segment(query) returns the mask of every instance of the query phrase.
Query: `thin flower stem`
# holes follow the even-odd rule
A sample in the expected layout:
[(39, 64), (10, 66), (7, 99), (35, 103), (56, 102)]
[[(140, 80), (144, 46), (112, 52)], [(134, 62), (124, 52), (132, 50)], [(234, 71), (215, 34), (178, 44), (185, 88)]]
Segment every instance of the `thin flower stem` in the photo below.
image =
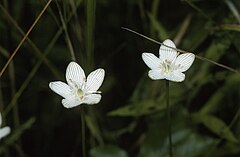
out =
[(169, 82), (170, 81), (166, 80), (166, 98), (167, 112), (168, 125), (168, 129), (169, 143), (169, 157), (172, 157), (172, 144), (171, 129), (171, 110), (169, 100)]
[(86, 157), (86, 150), (85, 135), (85, 119), (84, 106), (81, 106), (81, 121), (82, 135), (82, 149), (83, 157)]

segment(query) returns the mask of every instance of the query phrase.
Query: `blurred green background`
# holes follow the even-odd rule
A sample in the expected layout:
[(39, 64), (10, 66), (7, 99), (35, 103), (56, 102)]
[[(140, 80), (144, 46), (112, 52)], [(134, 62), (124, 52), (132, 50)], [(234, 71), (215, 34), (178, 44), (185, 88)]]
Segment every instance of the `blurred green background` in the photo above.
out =
[[(11, 126), (12, 133), (0, 141), (0, 157), (70, 157), (81, 156), (81, 106), (70, 109), (64, 108), (61, 103), (61, 97), (50, 90), (48, 86), (50, 81), (58, 80), (65, 81), (65, 71), (68, 63), (74, 59), (85, 69), (86, 74), (100, 67), (105, 69), (106, 75), (103, 85), (100, 89), (103, 97), (99, 104), (91, 106), (85, 106), (86, 112), (86, 139), (88, 156), (93, 157), (168, 157), (168, 145), (167, 118), (165, 108), (165, 80), (153, 81), (147, 76), (148, 69), (140, 57), (143, 52), (151, 52), (158, 56), (159, 45), (120, 28), (127, 27), (161, 42), (168, 38), (174, 40), (177, 47), (226, 65), (238, 70), (240, 66), (240, 1), (236, 0), (95, 0), (53, 0), (50, 5), (24, 43), (3, 75), (0, 80), (0, 110), (4, 115), (4, 125)], [(170, 83), (170, 103), (172, 107), (172, 121), (173, 153), (175, 157), (240, 157), (240, 121), (239, 117), (240, 93), (240, 74), (225, 69), (203, 60), (196, 59), (193, 65), (186, 73), (186, 80), (182, 83)], [(0, 69), (4, 66), (7, 60), (48, 1), (40, 0), (0, 0)]]

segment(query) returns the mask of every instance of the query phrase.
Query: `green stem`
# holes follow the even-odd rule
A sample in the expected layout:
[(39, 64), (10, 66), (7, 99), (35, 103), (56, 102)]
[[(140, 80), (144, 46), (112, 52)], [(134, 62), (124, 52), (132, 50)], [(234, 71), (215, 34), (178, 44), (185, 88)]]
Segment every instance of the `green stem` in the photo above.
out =
[(82, 128), (81, 126), (82, 130), (82, 147), (83, 157), (86, 157), (86, 150), (85, 135), (85, 119), (84, 106), (81, 106), (81, 110), (82, 108), (81, 113), (81, 122)]
[(96, 9), (96, 5), (97, 1), (95, 0), (87, 0), (86, 3), (86, 58), (87, 71), (90, 71), (94, 65), (94, 35), (95, 25)]
[(171, 109), (169, 103), (169, 82), (170, 81), (166, 80), (166, 98), (167, 112), (168, 125), (168, 129), (169, 143), (169, 157), (172, 157), (172, 144), (171, 129)]

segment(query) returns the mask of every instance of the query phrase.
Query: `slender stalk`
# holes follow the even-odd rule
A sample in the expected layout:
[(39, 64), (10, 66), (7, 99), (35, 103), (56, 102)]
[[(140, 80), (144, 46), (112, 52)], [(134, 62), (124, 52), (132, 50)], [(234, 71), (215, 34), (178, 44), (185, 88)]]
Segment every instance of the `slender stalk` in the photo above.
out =
[(7, 105), (5, 110), (4, 111), (4, 116), (6, 116), (16, 104), (17, 101), (24, 91), (28, 86), (30, 82), (33, 78), (40, 67), (43, 61), (43, 58), (44, 58), (52, 51), (50, 51), (62, 33), (63, 29), (62, 28), (60, 29), (56, 32), (56, 34), (53, 38), (44, 52), (43, 56), (45, 56), (41, 58), (40, 58), (37, 63), (36, 63), (31, 71), (27, 77), (13, 97), (10, 103)]
[(169, 143), (169, 157), (172, 157), (172, 144), (171, 129), (171, 109), (169, 103), (170, 105), (169, 100), (169, 82), (170, 81), (166, 80), (166, 99), (167, 113), (168, 125), (168, 129)]
[(49, 0), (46, 5), (45, 5), (43, 9), (33, 23), (25, 35), (20, 42), (17, 47), (12, 54), (5, 65), (4, 66), (0, 72), (0, 77), (1, 77), (8, 66), (13, 59), (16, 54), (27, 38), (35, 26), (42, 16), (43, 14), (46, 10), (50, 4), (52, 0)]
[[(13, 97), (13, 98), (9, 104), (5, 106), (7, 107), (6, 108), (3, 113), (4, 115), (2, 116), (6, 116), (16, 104), (16, 102), (28, 86), (30, 82), (33, 78), (40, 67), (44, 59), (50, 53), (52, 48), (53, 48), (54, 44), (55, 44), (62, 33), (63, 31), (63, 26), (61, 26), (57, 32), (56, 32), (54, 37), (53, 37), (51, 41), (43, 53), (43, 57), (39, 58), (38, 62), (35, 65), (28, 76), (27, 77)], [(73, 15), (76, 11), (77, 10), (73, 10), (69, 16), (69, 17), (66, 22), (68, 23), (71, 19)], [(6, 53), (3, 53), (3, 56), (8, 56), (8, 52), (6, 50)], [(1, 46), (0, 46), (0, 50), (2, 53), (4, 49), (1, 48)], [(2, 106), (1, 105), (4, 103), (1, 103), (0, 102), (0, 107), (4, 107)], [(58, 78), (60, 78), (59, 75), (58, 76), (57, 74)], [(0, 101), (1, 102), (1, 100), (3, 100), (2, 98)], [(3, 109), (4, 108), (0, 108), (1, 109)], [(1, 9), (1, 4), (0, 7)], [(0, 97), (1, 99), (1, 94)]]
[(86, 150), (85, 135), (85, 119), (84, 106), (81, 106), (81, 123), (82, 127), (81, 125), (82, 133), (82, 149), (83, 157), (86, 157)]
[(56, 3), (59, 11), (59, 14), (62, 24), (65, 35), (65, 39), (69, 48), (70, 53), (71, 57), (72, 60), (75, 61), (76, 61), (76, 59), (74, 51), (71, 40), (70, 41), (70, 37), (68, 31), (67, 25), (65, 21), (65, 18), (64, 18), (62, 13), (61, 10), (60, 6), (58, 4), (58, 2)]
[[(9, 21), (9, 25), (14, 26), (14, 28), (18, 31), (20, 35), (25, 36), (25, 32), (23, 30), (18, 24), (15, 20), (9, 13), (4, 6), (0, 4), (0, 8), (3, 13), (5, 18)], [(32, 54), (36, 55), (36, 57), (40, 58), (44, 57), (43, 54), (43, 53), (29, 37), (27, 37), (26, 42), (28, 42), (29, 46), (31, 46), (34, 51), (33, 51), (34, 53)], [(54, 67), (53, 63), (49, 60), (47, 58), (43, 58), (43, 61), (56, 77), (57, 77), (61, 76), (59, 75), (57, 70), (56, 67)], [(7, 55), (6, 57), (8, 58), (9, 56)]]

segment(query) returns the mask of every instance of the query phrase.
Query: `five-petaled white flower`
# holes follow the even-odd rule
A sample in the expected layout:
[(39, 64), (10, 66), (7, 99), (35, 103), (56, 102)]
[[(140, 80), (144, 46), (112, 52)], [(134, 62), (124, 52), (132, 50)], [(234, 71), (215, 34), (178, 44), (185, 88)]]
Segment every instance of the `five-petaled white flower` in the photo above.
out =
[[(1, 139), (9, 134), (11, 130), (10, 127), (6, 126), (6, 127), (0, 128), (0, 140)], [(2, 123), (2, 117), (0, 112), (0, 127), (1, 127)]]
[(100, 87), (104, 79), (105, 73), (104, 69), (98, 69), (90, 73), (86, 79), (85, 74), (83, 70), (80, 65), (79, 65), (75, 62), (70, 62), (66, 70), (66, 78), (67, 84), (63, 82), (59, 81), (51, 82), (49, 84), (50, 89), (52, 90), (63, 97), (62, 102), (63, 106), (67, 108), (71, 108), (79, 105), (84, 103), (85, 104), (98, 104), (101, 99), (101, 92), (97, 91)]
[(144, 53), (142, 54), (142, 58), (146, 65), (151, 69), (148, 74), (149, 77), (154, 80), (163, 79), (165, 79), (176, 82), (180, 82), (184, 81), (186, 75), (182, 73), (186, 71), (190, 68), (195, 58), (195, 55), (191, 53), (187, 53), (181, 54), (179, 55), (177, 51), (171, 48), (164, 46), (165, 45), (175, 48), (176, 48), (175, 44), (170, 40), (168, 39), (163, 42), (164, 45), (161, 45), (159, 51), (159, 58), (154, 55), (155, 54), (149, 53)]

